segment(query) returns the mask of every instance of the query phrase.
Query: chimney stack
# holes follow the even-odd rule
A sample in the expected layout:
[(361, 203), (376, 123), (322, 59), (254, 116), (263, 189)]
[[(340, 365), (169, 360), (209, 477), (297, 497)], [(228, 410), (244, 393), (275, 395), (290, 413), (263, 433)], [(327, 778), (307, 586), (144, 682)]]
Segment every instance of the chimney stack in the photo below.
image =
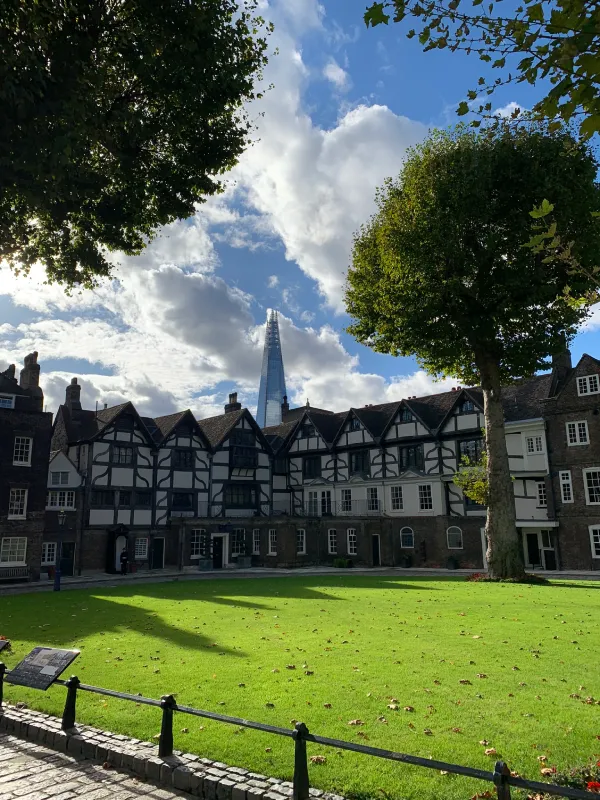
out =
[(237, 392), (229, 393), (229, 401), (224, 407), (225, 413), (229, 413), (241, 410), (242, 406), (237, 400)]
[(74, 377), (66, 388), (65, 397), (65, 404), (70, 412), (82, 410), (80, 399), (81, 388), (78, 384), (77, 378)]
[(552, 356), (552, 368), (560, 384), (562, 384), (568, 375), (572, 368), (572, 362), (571, 353), (565, 343), (564, 349), (559, 353)]
[(289, 404), (287, 395), (283, 395), (283, 401), (281, 405), (282, 418), (282, 422), (285, 422), (285, 418), (286, 416), (289, 411)]
[(22, 389), (29, 389), (39, 387), (40, 366), (37, 362), (38, 352), (36, 351), (24, 357), (24, 366), (20, 373), (20, 377), (19, 384)]

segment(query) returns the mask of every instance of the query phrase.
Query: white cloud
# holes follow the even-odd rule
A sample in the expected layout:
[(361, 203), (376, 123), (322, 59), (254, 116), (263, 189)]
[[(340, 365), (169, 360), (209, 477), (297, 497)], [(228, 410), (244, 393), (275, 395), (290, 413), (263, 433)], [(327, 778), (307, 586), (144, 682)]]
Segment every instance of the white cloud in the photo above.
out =
[(269, 276), (267, 284), (268, 288), (276, 288), (279, 284), (279, 280), (278, 276), (274, 275), (270, 275), (272, 276)]
[(332, 57), (323, 69), (323, 75), (329, 82), (333, 84), (338, 91), (347, 91), (350, 87), (350, 79), (348, 74)]
[(503, 118), (511, 118), (516, 111), (522, 112), (526, 110), (521, 105), (516, 103), (513, 101), (502, 107), (498, 108), (493, 111), (493, 115)]

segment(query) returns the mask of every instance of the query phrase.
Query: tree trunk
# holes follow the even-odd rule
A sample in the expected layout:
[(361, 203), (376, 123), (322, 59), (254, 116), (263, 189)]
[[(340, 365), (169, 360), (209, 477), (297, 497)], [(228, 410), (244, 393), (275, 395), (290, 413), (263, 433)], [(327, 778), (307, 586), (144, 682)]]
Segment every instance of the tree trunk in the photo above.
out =
[(476, 360), (480, 373), (484, 399), (484, 410), (486, 427), (485, 436), (488, 461), (488, 512), (485, 530), (488, 542), (486, 554), (490, 576), (496, 578), (522, 578), (524, 574), (522, 548), (517, 534), (513, 483), (510, 473), (504, 426), (504, 415), (501, 399), (501, 385), (498, 364), (492, 359), (486, 357)]

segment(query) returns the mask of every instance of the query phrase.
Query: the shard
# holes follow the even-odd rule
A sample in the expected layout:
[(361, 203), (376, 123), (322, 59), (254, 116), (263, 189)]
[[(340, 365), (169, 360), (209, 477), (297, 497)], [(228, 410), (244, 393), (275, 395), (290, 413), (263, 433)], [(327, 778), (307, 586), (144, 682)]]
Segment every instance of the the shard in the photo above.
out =
[(277, 312), (272, 310), (268, 315), (262, 364), (257, 413), (257, 422), (261, 428), (277, 425), (282, 422), (282, 405), (286, 392), (285, 379), (280, 337)]

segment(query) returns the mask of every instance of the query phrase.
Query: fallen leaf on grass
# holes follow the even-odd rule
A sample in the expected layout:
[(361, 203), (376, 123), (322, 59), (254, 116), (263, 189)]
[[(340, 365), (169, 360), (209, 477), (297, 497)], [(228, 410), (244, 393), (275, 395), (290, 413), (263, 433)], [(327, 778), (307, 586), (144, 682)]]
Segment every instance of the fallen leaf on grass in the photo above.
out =
[(414, 707), (410, 706), (405, 706), (404, 709), (405, 712), (414, 712)]
[(366, 724), (361, 720), (359, 719), (355, 719), (350, 721), (347, 724), (350, 726), (358, 726)]
[(399, 707), (398, 704), (394, 703), (390, 703), (387, 707), (391, 710), (398, 710)]
[(541, 755), (537, 757), (537, 760), (541, 762), (545, 762), (547, 761), (547, 757), (545, 755)]
[(287, 666), (286, 664), (286, 669), (291, 670), (295, 670), (296, 668), (296, 666), (292, 664), (288, 664)]
[(181, 731), (181, 733), (186, 733), (186, 735), (189, 731), (189, 729), (187, 728), (182, 728)]
[(488, 740), (484, 739), (482, 740), (480, 740), (479, 744), (483, 746), (486, 746), (490, 744)]
[(265, 752), (268, 753), (272, 752), (272, 748), (268, 747), (266, 749), (265, 747)]
[(387, 719), (383, 716), (381, 716), (377, 718), (379, 722), (386, 724), (387, 724)]
[(415, 725), (413, 723), (409, 723), (408, 726), (410, 728), (414, 730), (415, 729)]
[(497, 754), (497, 750), (494, 748), (487, 748), (486, 750), (485, 748), (484, 754), (488, 756), (492, 756)]
[(464, 685), (472, 685), (471, 681), (467, 679), (461, 679), (460, 681), (459, 679), (459, 684)]
[(483, 679), (488, 677), (487, 674), (483, 673), (478, 673), (477, 676), (478, 678)]
[(431, 729), (426, 728), (423, 732), (426, 735), (433, 735), (433, 731), (432, 733)]
[(462, 729), (459, 727), (454, 727), (453, 729), (452, 727), (452, 732), (457, 733), (462, 733)]
[(322, 755), (315, 755), (310, 757), (311, 764), (312, 763), (317, 764), (325, 764), (326, 762), (326, 757)]
[(549, 776), (554, 774), (558, 771), (557, 770), (555, 766), (551, 766), (553, 767), (545, 767), (540, 770), (540, 773), (545, 776)]
[(332, 704), (330, 703), (324, 703), (324, 708), (329, 709), (333, 708), (332, 707)]

